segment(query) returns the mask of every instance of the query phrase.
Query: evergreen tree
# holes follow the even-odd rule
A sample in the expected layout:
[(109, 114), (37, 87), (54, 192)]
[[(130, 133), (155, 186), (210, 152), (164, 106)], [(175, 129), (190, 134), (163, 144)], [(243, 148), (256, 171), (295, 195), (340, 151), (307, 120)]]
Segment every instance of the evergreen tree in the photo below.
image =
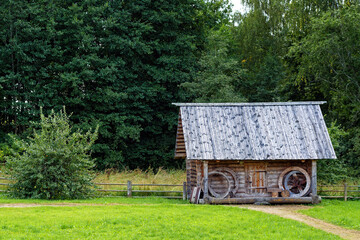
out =
[(1, 127), (3, 132), (24, 133), (31, 120), (35, 120), (38, 113), (38, 106), (42, 106), (45, 112), (51, 109), (59, 110), (64, 104), (72, 114), (74, 128), (85, 130), (100, 124), (99, 140), (93, 147), (94, 155), (97, 159), (97, 167), (101, 169), (108, 167), (138, 167), (179, 166), (180, 162), (172, 161), (177, 112), (170, 102), (180, 101), (182, 93), (178, 91), (178, 85), (192, 78), (196, 65), (196, 47), (201, 43), (202, 25), (193, 20), (201, 6), (193, 0), (177, 1), (152, 1), (148, 0), (130, 1), (119, 1), (85, 0), (76, 2), (55, 0), (33, 1), (8, 0), (0, 2), (0, 32), (2, 39), (0, 46), (0, 82), (2, 86)]

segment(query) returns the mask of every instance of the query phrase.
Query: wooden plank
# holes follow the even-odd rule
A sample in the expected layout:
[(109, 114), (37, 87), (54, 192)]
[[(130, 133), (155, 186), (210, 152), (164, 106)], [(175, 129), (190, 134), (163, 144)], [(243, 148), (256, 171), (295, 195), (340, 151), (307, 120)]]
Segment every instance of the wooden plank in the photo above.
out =
[(184, 193), (181, 191), (177, 191), (161, 190), (132, 190), (132, 192), (143, 193)]
[(187, 198), (187, 196), (186, 191), (187, 193), (186, 188), (186, 182), (183, 182), (183, 200), (186, 200)]
[(316, 196), (317, 194), (317, 171), (316, 160), (312, 160), (311, 163), (312, 163), (311, 172), (311, 190), (312, 196)]
[(104, 192), (126, 192), (129, 190), (112, 190), (102, 189), (98, 189), (95, 191)]
[(284, 203), (312, 203), (312, 200), (313, 201), (311, 197), (291, 198), (292, 197), (286, 198), (278, 197), (274, 198), (270, 197), (254, 197), (236, 198), (218, 199), (210, 197), (208, 200), (208, 203), (213, 204), (249, 204), (259, 202), (266, 202), (275, 204)]
[(246, 103), (172, 103), (173, 105), (181, 107), (184, 106), (204, 106), (208, 107), (219, 106), (266, 106), (284, 106), (303, 105), (318, 105), (328, 103), (325, 101), (306, 101), (302, 102), (266, 102)]
[(132, 183), (133, 182), (129, 181), (127, 183), (127, 195), (128, 197), (132, 197)]
[(12, 178), (0, 177), (0, 180), (15, 180)]
[[(320, 193), (327, 192), (335, 192), (333, 193), (338, 192), (342, 192), (343, 194), (344, 190), (320, 190), (317, 192), (322, 192)], [(348, 192), (349, 192), (349, 191), (348, 190)]]
[(200, 187), (201, 181), (201, 161), (196, 161), (196, 186), (199, 187)]
[(344, 187), (344, 201), (347, 201), (347, 185), (345, 182)]
[(116, 185), (123, 186), (127, 186), (127, 184), (125, 183), (93, 183), (96, 185)]
[[(156, 196), (156, 198), (160, 198), (175, 199), (180, 199), (183, 197), (179, 196)], [(145, 198), (150, 197), (148, 196), (133, 196), (133, 198)], [(155, 196), (150, 196), (152, 197), (153, 197)]]
[(184, 186), (180, 184), (132, 184), (132, 186), (170, 186), (168, 187), (172, 186), (179, 187)]
[(208, 195), (208, 161), (204, 161), (203, 163), (204, 177), (204, 182), (203, 180), (204, 188), (204, 199), (207, 199)]

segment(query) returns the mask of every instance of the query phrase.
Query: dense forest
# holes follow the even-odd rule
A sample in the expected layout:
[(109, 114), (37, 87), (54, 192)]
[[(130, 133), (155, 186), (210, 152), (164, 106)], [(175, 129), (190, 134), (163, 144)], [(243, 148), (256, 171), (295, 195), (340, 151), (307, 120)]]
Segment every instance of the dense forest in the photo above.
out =
[(25, 139), (33, 130), (39, 120), (40, 106), (45, 112), (56, 111), (66, 106), (75, 129), (88, 130), (99, 125), (99, 138), (92, 148), (92, 154), (99, 170), (107, 168), (126, 169), (143, 168), (180, 168), (184, 166), (183, 160), (173, 160), (178, 109), (171, 102), (251, 102), (324, 100), (328, 102), (322, 108), (338, 159), (320, 162), (320, 178), (324, 172), (330, 173), (325, 180), (339, 181), (347, 177), (360, 178), (360, 0), (241, 0), (248, 10), (245, 14), (231, 11), (232, 5), (228, 0), (81, 0), (77, 1), (63, 0), (5, 0), (0, 2), (0, 141), (0, 160), (16, 151), (9, 134)]

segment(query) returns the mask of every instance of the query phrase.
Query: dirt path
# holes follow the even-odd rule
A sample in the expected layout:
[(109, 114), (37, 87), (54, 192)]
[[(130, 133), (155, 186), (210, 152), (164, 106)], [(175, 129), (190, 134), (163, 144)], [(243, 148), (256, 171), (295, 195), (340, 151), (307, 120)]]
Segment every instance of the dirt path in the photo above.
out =
[[(35, 203), (13, 203), (9, 204), (0, 204), (0, 208), (18, 208), (37, 207), (45, 207), (49, 206), (54, 207), (62, 207), (71, 206), (69, 207), (76, 206), (102, 206), (121, 205), (130, 205), (130, 204), (109, 203), (105, 204), (89, 203), (90, 204), (84, 203), (53, 203), (49, 204)], [(137, 204), (133, 204), (131, 205), (136, 205)]]
[(250, 209), (280, 216), (281, 217), (298, 221), (304, 223), (308, 225), (322, 230), (339, 236), (342, 238), (352, 240), (360, 240), (360, 231), (346, 229), (323, 221), (318, 219), (313, 218), (303, 214), (296, 212), (298, 210), (311, 208), (310, 206), (296, 205), (280, 205), (276, 206), (272, 205), (267, 206), (265, 205), (240, 205), (242, 206), (237, 205), (237, 207)]

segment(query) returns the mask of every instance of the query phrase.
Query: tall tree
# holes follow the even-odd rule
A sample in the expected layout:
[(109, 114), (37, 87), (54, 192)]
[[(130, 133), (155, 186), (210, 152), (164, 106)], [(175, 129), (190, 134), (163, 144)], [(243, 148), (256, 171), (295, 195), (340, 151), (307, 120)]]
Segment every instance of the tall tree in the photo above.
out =
[(175, 1), (153, 1), (149, 0), (129, 1), (103, 1), (97, 0), (69, 1), (53, 0), (33, 1), (7, 0), (0, 3), (1, 20), (0, 31), (2, 38), (0, 46), (0, 79), (3, 89), (3, 101), (1, 105), (1, 127), (4, 132), (22, 133), (27, 129), (30, 121), (38, 115), (39, 106), (44, 106), (44, 111), (52, 109), (59, 110), (64, 104), (72, 115), (74, 127), (86, 130), (100, 123), (99, 139), (93, 148), (93, 156), (97, 157), (97, 168), (114, 167), (142, 167), (175, 166), (180, 164), (172, 161), (176, 115), (176, 110), (170, 103), (182, 99), (177, 86), (193, 77), (196, 64), (196, 47), (203, 32), (202, 25), (194, 21), (199, 5), (195, 0)]
[(332, 121), (336, 120), (348, 130), (350, 139), (345, 137), (342, 143), (348, 146), (348, 152), (337, 157), (345, 157), (351, 166), (355, 167), (359, 165), (360, 153), (360, 147), (359, 143), (360, 135), (360, 75), (357, 69), (360, 69), (360, 45), (358, 40), (360, 37), (360, 24), (358, 20), (360, 16), (360, 6), (355, 6), (346, 7), (324, 13), (321, 17), (313, 18), (311, 24), (311, 31), (300, 43), (293, 46), (290, 50), (297, 59), (300, 64), (298, 68), (297, 81), (306, 91), (308, 95), (319, 95), (328, 101), (330, 106), (328, 114), (328, 118)]

